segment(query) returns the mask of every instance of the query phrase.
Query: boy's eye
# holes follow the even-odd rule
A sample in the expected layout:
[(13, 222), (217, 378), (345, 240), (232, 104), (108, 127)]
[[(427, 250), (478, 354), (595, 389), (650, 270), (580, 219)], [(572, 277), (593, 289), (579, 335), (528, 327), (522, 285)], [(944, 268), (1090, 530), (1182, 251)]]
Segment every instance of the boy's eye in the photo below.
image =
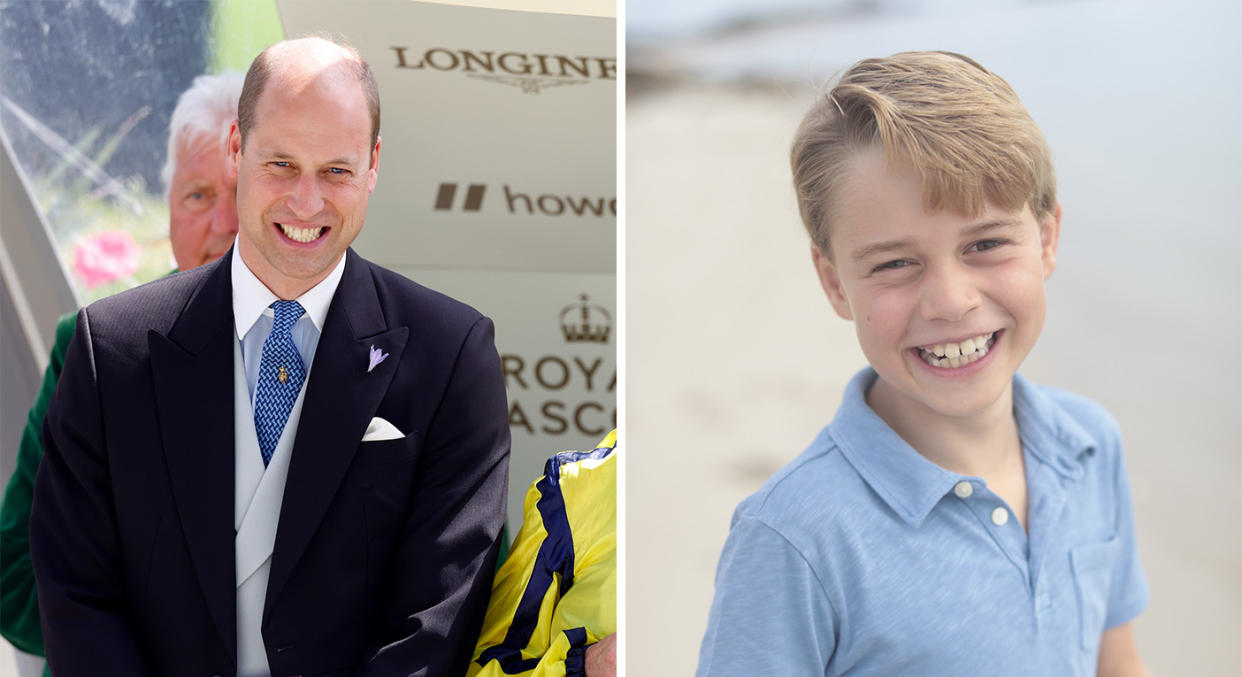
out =
[(876, 266), (872, 270), (873, 273), (888, 270), (893, 270), (908, 267), (912, 263), (908, 260), (902, 259), (900, 260), (895, 260), (882, 263)]
[(970, 246), (967, 251), (975, 251), (979, 252), (991, 250), (1005, 244), (1004, 240), (994, 239), (990, 239), (977, 242)]

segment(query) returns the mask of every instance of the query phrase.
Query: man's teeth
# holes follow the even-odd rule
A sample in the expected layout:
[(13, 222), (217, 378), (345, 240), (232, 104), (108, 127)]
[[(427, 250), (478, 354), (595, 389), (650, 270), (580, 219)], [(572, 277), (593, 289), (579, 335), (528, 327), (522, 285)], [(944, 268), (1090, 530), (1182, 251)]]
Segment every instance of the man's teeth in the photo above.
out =
[(318, 238), (324, 229), (324, 227), (308, 228), (296, 228), (279, 222), (278, 225), (286, 236), (297, 242), (306, 243), (311, 242)]
[(918, 348), (920, 357), (933, 367), (954, 368), (976, 361), (984, 356), (995, 341), (995, 332), (967, 339), (959, 343), (937, 344)]

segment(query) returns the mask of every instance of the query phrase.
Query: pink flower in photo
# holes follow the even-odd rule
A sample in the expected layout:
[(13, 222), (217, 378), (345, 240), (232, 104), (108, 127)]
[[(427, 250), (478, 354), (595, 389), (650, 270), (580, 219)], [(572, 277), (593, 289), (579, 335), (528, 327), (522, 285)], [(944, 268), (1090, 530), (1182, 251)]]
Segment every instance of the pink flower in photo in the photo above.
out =
[(82, 239), (74, 248), (74, 269), (89, 289), (132, 275), (138, 268), (141, 249), (130, 234), (123, 231), (113, 230), (98, 233)]

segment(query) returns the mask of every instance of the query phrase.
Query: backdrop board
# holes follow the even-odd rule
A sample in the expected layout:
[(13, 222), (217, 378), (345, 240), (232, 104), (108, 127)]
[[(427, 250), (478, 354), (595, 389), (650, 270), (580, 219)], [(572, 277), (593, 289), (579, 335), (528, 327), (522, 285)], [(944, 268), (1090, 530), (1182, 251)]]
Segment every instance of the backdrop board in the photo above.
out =
[(322, 31), (345, 38), (372, 66), (380, 88), (382, 113), (380, 179), (369, 205), (367, 223), (353, 246), (367, 258), (475, 306), (496, 321), (498, 347), (505, 365), (513, 440), (509, 509), (511, 531), (521, 522), (521, 499), (548, 456), (560, 450), (590, 447), (615, 425), (616, 58), (615, 18), (398, 0), (366, 3), (320, 0), (278, 0), (287, 37)]

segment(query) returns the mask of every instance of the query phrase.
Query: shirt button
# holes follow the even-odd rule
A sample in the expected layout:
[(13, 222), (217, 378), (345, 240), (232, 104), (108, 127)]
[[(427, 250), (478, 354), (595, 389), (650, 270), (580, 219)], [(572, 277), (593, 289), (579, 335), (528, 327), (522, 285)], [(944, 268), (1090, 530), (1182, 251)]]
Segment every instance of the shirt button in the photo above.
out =
[(967, 481), (959, 481), (954, 487), (954, 491), (957, 496), (964, 499), (969, 497), (972, 495), (973, 491), (972, 485)]
[(1009, 518), (1009, 512), (1003, 507), (996, 507), (991, 514), (991, 518), (994, 524), (998, 526), (1002, 526), (1006, 524)]

